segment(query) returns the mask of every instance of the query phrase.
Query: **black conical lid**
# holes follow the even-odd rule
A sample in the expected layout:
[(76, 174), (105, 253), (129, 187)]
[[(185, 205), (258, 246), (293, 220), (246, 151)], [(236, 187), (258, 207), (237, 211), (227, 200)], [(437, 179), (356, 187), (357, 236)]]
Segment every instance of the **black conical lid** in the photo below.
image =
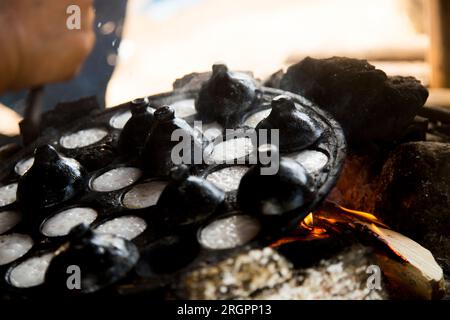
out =
[(82, 166), (74, 160), (60, 156), (52, 146), (48, 145), (44, 145), (35, 149), (34, 162), (32, 166), (19, 180), (17, 192), (17, 198), (20, 204), (25, 210), (29, 209), (36, 210), (51, 207), (73, 198), (84, 189), (86, 181), (86, 173)]
[[(46, 273), (45, 284), (50, 287), (56, 292), (71, 294), (87, 293), (94, 292), (116, 282), (124, 277), (134, 266), (138, 262), (139, 254), (137, 248), (133, 243), (123, 238), (108, 234), (97, 234), (93, 231), (85, 224), (80, 224), (72, 229), (68, 236), (69, 241), (61, 246), (52, 260)], [(79, 272), (79, 285), (77, 289), (76, 272)], [(77, 268), (73, 270), (73, 265)], [(72, 274), (73, 278), (69, 279)]]
[(212, 70), (212, 75), (210, 79), (202, 85), (199, 95), (196, 101), (196, 107), (199, 116), (203, 121), (210, 122), (216, 121), (222, 125), (227, 127), (236, 125), (242, 117), (251, 107), (256, 98), (257, 87), (255, 82), (249, 75), (242, 73), (229, 71), (226, 65), (222, 64), (214, 64)]
[(294, 210), (300, 209), (314, 200), (314, 191), (312, 179), (305, 169), (297, 162), (293, 160), (285, 158), (279, 158), (279, 154), (277, 149), (274, 145), (269, 148), (262, 146), (259, 149), (259, 158), (268, 158), (267, 153), (274, 160), (252, 166), (241, 179), (237, 195), (237, 203), (242, 210), (248, 213), (256, 215), (282, 215), (290, 213)]
[(265, 129), (279, 129), (279, 149), (283, 152), (290, 152), (304, 149), (313, 144), (319, 139), (322, 134), (323, 130), (318, 123), (307, 114), (299, 110), (289, 96), (281, 95), (274, 98), (271, 103), (272, 107), (271, 113), (257, 125), (256, 130)]
[(163, 223), (169, 228), (173, 228), (200, 223), (216, 212), (225, 199), (225, 192), (210, 182), (202, 178), (196, 176), (190, 175), (188, 167), (182, 165), (171, 170), (171, 176), (172, 181), (168, 184), (161, 194), (157, 204), (158, 212), (159, 210)]
[[(145, 143), (144, 149), (142, 153), (142, 159), (147, 173), (154, 176), (167, 176), (173, 167), (182, 163), (191, 165), (196, 164), (201, 164), (203, 148), (207, 145), (208, 141), (200, 134), (195, 131), (185, 120), (175, 117), (175, 113), (172, 107), (168, 106), (164, 106), (157, 109), (154, 113), (154, 123)], [(172, 150), (179, 159), (172, 159)], [(181, 151), (186, 151), (186, 155)]]
[(138, 155), (142, 150), (148, 135), (150, 133), (154, 120), (153, 110), (150, 106), (149, 102), (145, 99), (132, 100), (131, 113), (132, 111), (132, 116), (125, 125), (120, 135), (118, 143), (119, 148), (122, 153), (131, 156)]

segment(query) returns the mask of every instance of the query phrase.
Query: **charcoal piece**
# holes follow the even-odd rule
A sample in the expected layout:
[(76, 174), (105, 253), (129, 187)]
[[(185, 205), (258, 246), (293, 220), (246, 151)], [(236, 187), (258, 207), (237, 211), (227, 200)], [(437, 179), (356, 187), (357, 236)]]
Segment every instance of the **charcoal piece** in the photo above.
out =
[(137, 156), (142, 150), (148, 135), (154, 122), (153, 109), (148, 108), (150, 107), (148, 103), (145, 99), (132, 101), (131, 113), (132, 111), (132, 116), (125, 125), (119, 137), (118, 146), (122, 153), (129, 156)]
[[(67, 294), (72, 295), (95, 292), (108, 286), (118, 281), (128, 274), (137, 262), (139, 258), (139, 253), (136, 246), (131, 242), (125, 239), (109, 234), (97, 234), (90, 229), (86, 224), (80, 224), (72, 229), (69, 235), (69, 241), (61, 246), (56, 255), (52, 260), (46, 273), (45, 282), (52, 289), (54, 294)], [(81, 279), (79, 288), (75, 289), (68, 286), (68, 271), (70, 266), (75, 266), (79, 267)]]
[(17, 194), (17, 199), (21, 207), (27, 211), (34, 211), (46, 208), (52, 207), (75, 197), (83, 190), (86, 184), (87, 175), (84, 168), (77, 162), (72, 159), (65, 158), (59, 155), (54, 148), (49, 145), (43, 145), (35, 150), (33, 166), (19, 179)]
[(426, 136), (429, 125), (429, 123), (428, 119), (420, 117), (421, 116), (416, 116), (413, 121), (406, 129), (403, 136), (399, 141), (399, 142), (404, 143), (418, 141), (424, 141), (426, 140)]
[[(210, 71), (208, 72), (204, 72), (200, 73), (196, 72), (185, 75), (180, 78), (175, 80), (173, 84), (173, 89), (178, 92), (191, 91), (197, 91), (201, 89), (202, 85), (206, 82), (211, 78), (212, 72)], [(247, 75), (251, 78), (253, 78), (253, 73), (250, 71), (239, 71), (239, 72)]]
[[(172, 107), (168, 106), (164, 106), (157, 109), (154, 113), (154, 123), (146, 140), (142, 154), (142, 159), (146, 172), (153, 176), (168, 176), (171, 169), (176, 166), (172, 159), (172, 152), (175, 147), (182, 147), (178, 155), (185, 161), (182, 162), (191, 164), (198, 163), (197, 157), (203, 155), (203, 150), (209, 142), (202, 135), (197, 133), (185, 120), (175, 117), (175, 113)], [(171, 136), (176, 130), (175, 141)], [(190, 155), (184, 153), (190, 151)], [(187, 149), (190, 145), (190, 150)]]
[(74, 121), (99, 113), (102, 109), (99, 104), (96, 97), (94, 96), (84, 98), (74, 101), (58, 103), (55, 108), (47, 112), (42, 115), (41, 126), (41, 130), (45, 130), (47, 128), (56, 128), (62, 130), (67, 129), (67, 123), (71, 123)]
[(284, 73), (282, 69), (281, 69), (270, 75), (265, 81), (264, 79), (263, 85), (267, 87), (274, 88), (280, 88), (281, 82), (282, 77), (283, 79)]
[[(271, 161), (266, 164), (260, 163), (251, 167), (242, 178), (238, 189), (237, 198), (237, 202), (240, 208), (244, 211), (255, 215), (276, 216), (281, 216), (288, 215), (295, 210), (300, 211), (300, 209), (310, 203), (314, 198), (314, 193), (312, 179), (304, 167), (299, 163), (294, 160), (286, 158), (279, 160), (279, 156), (277, 148), (271, 144), (269, 152), (265, 145), (259, 148), (259, 158), (267, 157), (267, 153), (270, 152), (270, 158), (277, 161)], [(278, 170), (275, 172), (263, 171), (271, 168), (270, 171), (277, 166)]]
[[(77, 150), (77, 152), (73, 152), (74, 158), (82, 164), (85, 169), (89, 171), (99, 170), (112, 163), (116, 159), (117, 153), (111, 145), (107, 144), (102, 144), (100, 145), (90, 146), (82, 148), (81, 150)], [(72, 154), (72, 152), (69, 153)]]
[(203, 84), (195, 103), (196, 109), (201, 120), (209, 123), (216, 121), (226, 127), (232, 127), (238, 124), (244, 114), (250, 110), (257, 97), (257, 85), (253, 78), (244, 73), (232, 72), (223, 64), (217, 64), (213, 66), (213, 72), (211, 78)]
[(201, 223), (214, 214), (223, 203), (225, 198), (225, 192), (217, 187), (212, 183), (202, 178), (190, 175), (187, 167), (182, 165), (173, 169), (171, 175), (172, 180), (165, 188), (161, 194), (157, 204), (158, 211), (165, 226), (169, 228), (175, 228), (180, 226), (184, 226)]
[(210, 72), (204, 72), (202, 73), (191, 73), (186, 75), (181, 78), (175, 80), (173, 84), (173, 89), (179, 91), (183, 91), (200, 90), (204, 82), (208, 81), (210, 78), (212, 73)]
[(307, 114), (298, 110), (293, 100), (287, 96), (281, 95), (274, 98), (271, 103), (272, 109), (268, 117), (262, 120), (256, 127), (257, 131), (264, 129), (268, 131), (275, 129), (279, 129), (279, 148), (281, 152), (290, 152), (302, 150), (315, 143), (320, 137), (323, 131), (320, 127), (318, 123)]
[(314, 59), (308, 57), (289, 68), (281, 81), (281, 89), (290, 91), (302, 95), (330, 113), (340, 123), (344, 130), (348, 141), (353, 146), (371, 142), (391, 142), (401, 137), (406, 129), (425, 102), (428, 96), (428, 91), (414, 77), (387, 77), (383, 71), (377, 69), (364, 60), (336, 57), (325, 59)]
[(449, 207), (450, 199), (450, 144), (433, 142), (413, 142), (398, 146), (391, 154), (384, 166), (380, 178), (379, 195), (376, 205), (376, 211), (387, 224), (422, 244), (432, 252), (447, 271), (450, 271), (450, 211)]

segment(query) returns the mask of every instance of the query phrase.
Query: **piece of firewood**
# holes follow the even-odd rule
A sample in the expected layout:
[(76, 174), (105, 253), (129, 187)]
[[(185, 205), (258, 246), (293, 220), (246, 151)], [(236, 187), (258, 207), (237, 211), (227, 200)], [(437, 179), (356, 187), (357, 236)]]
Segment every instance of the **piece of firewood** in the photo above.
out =
[(400, 259), (395, 259), (388, 255), (380, 253), (376, 255), (383, 273), (388, 280), (396, 297), (400, 298), (415, 299), (441, 299), (445, 293), (445, 282), (442, 268), (437, 263), (430, 251), (411, 239), (397, 232), (367, 223), (360, 223), (374, 236), (389, 247)]

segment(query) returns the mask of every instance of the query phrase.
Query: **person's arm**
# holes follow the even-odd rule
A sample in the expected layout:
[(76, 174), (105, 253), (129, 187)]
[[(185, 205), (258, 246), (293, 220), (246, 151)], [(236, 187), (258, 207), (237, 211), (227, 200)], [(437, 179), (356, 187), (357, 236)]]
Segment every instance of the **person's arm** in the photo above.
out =
[[(95, 35), (93, 31), (94, 11), (92, 6), (93, 0), (0, 0), (0, 93), (10, 90), (14, 90), (67, 80), (75, 75), (90, 52), (95, 42)], [(68, 30), (67, 21), (70, 15), (66, 9), (71, 5), (78, 5), (81, 10), (81, 30)]]

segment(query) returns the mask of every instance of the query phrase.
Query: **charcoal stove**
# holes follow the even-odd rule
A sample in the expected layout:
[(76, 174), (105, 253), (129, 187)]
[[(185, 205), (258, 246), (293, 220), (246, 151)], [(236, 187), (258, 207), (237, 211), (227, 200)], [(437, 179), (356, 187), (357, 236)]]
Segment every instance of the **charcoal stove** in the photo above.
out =
[[(78, 118), (62, 126), (48, 126), (36, 140), (23, 148), (0, 168), (1, 188), (8, 188), (11, 197), (1, 203), (0, 214), (18, 215), (13, 224), (4, 228), (1, 241), (6, 242), (10, 236), (20, 236), (23, 243), (20, 253), (5, 260), (0, 267), (0, 291), (9, 297), (20, 296), (35, 296), (43, 292), (52, 292), (52, 287), (45, 281), (20, 288), (11, 279), (11, 274), (18, 266), (36, 257), (46, 257), (41, 261), (43, 270), (70, 240), (69, 228), (61, 232), (48, 227), (49, 221), (61, 220), (75, 212), (75, 221), (89, 223), (92, 229), (108, 233), (128, 224), (130, 231), (118, 234), (134, 244), (140, 253), (140, 259), (133, 271), (107, 290), (117, 293), (120, 286), (135, 288), (126, 292), (142, 292), (174, 284), (178, 277), (199, 266), (219, 261), (241, 250), (266, 247), (293, 228), (323, 201), (337, 181), (345, 157), (346, 143), (341, 127), (331, 116), (303, 97), (292, 93), (257, 85), (255, 95), (245, 109), (231, 118), (210, 118), (195, 109), (194, 104), (202, 89), (188, 90), (176, 90), (135, 100), (88, 116)], [(226, 129), (252, 130), (270, 114), (274, 99), (280, 96), (291, 101), (300, 115), (312, 119), (320, 131), (320, 135), (311, 143), (300, 148), (280, 148), (280, 158), (298, 162), (308, 174), (313, 192), (312, 199), (300, 207), (275, 215), (255, 214), (242, 209), (237, 201), (239, 181), (251, 165), (247, 163), (204, 163), (190, 166), (188, 175), (209, 181), (224, 192), (224, 200), (213, 212), (188, 224), (164, 221), (157, 203), (160, 195), (171, 181), (167, 175), (152, 175), (146, 170), (140, 154), (123, 153), (119, 147), (120, 136), (136, 105), (143, 103), (152, 115), (164, 105), (172, 106), (176, 117), (184, 119), (192, 128), (197, 120), (205, 120), (203, 134), (213, 150), (220, 144), (237, 137), (228, 135)], [(15, 199), (15, 189), (22, 176), (33, 163), (34, 149), (44, 145), (52, 146), (62, 158), (75, 159), (86, 171), (86, 182), (75, 196), (42, 208), (28, 206)], [(246, 226), (247, 237), (235, 245), (209, 246), (207, 241), (225, 230), (219, 226), (224, 220), (236, 227), (241, 223)], [(106, 187), (95, 187), (100, 178), (108, 181), (108, 175), (119, 170), (126, 179), (124, 183), (118, 183), (115, 179), (109, 180)], [(248, 146), (250, 150), (242, 157), (248, 159), (250, 155), (257, 153), (257, 148)], [(231, 177), (235, 172), (238, 176), (231, 184), (223, 180), (227, 177)], [(89, 137), (85, 139), (79, 137), (85, 134)], [(208, 240), (204, 240), (205, 232)]]

